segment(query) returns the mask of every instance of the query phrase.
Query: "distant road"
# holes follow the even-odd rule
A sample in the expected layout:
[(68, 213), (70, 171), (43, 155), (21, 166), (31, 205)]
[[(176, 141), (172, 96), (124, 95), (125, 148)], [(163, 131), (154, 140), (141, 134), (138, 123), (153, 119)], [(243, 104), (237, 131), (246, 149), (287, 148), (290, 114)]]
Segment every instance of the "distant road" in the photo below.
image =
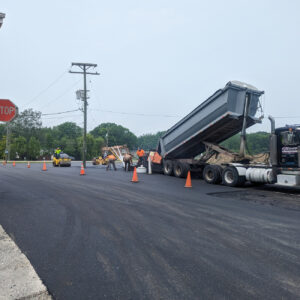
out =
[(210, 185), (201, 180), (193, 180), (193, 189), (184, 189), (184, 180), (160, 175), (139, 175), (140, 183), (130, 183), (132, 174), (122, 171), (106, 171), (103, 166), (89, 166), (86, 170), (87, 176), (79, 176), (80, 164), (75, 162), (71, 168), (54, 168), (48, 163), (48, 171), (42, 173), (40, 164), (33, 164), (29, 170), (23, 165), (0, 167), (0, 223), (26, 255), (51, 294), (56, 299), (240, 299), (295, 299), (300, 297), (300, 194), (259, 188), (245, 188), (241, 189)]

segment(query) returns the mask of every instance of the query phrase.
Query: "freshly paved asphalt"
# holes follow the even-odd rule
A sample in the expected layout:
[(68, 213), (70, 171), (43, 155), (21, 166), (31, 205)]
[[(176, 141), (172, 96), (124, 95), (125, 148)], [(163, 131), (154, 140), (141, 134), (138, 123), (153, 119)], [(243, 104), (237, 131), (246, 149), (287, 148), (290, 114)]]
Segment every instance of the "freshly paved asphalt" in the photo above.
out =
[(79, 176), (79, 165), (68, 168), (54, 168), (48, 165), (48, 172), (41, 172), (41, 164), (33, 164), (30, 170), (25, 165), (17, 164), (16, 168), (0, 166), (0, 223), (26, 255), (55, 299), (255, 299), (295, 299), (300, 297), (300, 193), (251, 187), (240, 189), (209, 185), (199, 180), (193, 180), (193, 189), (184, 189), (184, 180), (160, 175), (139, 175), (140, 183), (130, 183), (132, 174), (120, 170), (106, 172), (102, 166), (88, 167), (85, 176)]

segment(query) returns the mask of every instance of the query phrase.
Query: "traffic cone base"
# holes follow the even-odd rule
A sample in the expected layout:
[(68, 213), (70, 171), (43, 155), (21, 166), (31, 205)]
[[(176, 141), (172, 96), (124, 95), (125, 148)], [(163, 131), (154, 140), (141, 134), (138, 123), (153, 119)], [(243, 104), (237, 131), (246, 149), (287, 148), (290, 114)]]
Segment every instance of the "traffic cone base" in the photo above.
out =
[(188, 188), (192, 188), (191, 175), (189, 170), (188, 173), (185, 186), (183, 187)]
[(44, 161), (42, 171), (47, 171), (46, 163), (44, 159)]
[(83, 166), (83, 162), (81, 165), (80, 175), (85, 175), (85, 171)]
[(136, 168), (135, 166), (134, 169), (133, 176), (131, 182), (137, 183), (138, 181), (139, 183), (138, 178)]

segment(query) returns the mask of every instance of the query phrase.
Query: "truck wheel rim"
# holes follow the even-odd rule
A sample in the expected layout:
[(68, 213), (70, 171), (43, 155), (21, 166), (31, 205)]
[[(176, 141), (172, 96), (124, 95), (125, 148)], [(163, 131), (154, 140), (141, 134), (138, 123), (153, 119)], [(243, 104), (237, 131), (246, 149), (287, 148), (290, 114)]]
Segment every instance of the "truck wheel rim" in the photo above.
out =
[(225, 174), (225, 180), (226, 182), (231, 184), (232, 183), (234, 182), (234, 176), (232, 171), (226, 171)]
[(214, 176), (214, 174), (212, 170), (208, 170), (210, 171), (207, 171), (206, 176), (209, 181), (213, 180)]

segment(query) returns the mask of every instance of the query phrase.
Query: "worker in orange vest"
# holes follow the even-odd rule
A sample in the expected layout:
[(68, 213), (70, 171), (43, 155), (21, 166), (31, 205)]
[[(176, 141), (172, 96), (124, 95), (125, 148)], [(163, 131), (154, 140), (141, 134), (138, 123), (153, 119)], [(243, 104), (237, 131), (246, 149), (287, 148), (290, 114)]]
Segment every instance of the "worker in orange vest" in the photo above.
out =
[(143, 165), (144, 161), (144, 159), (145, 151), (142, 149), (138, 148), (137, 152), (136, 153), (139, 159), (138, 162), (138, 166)]
[(108, 160), (107, 166), (106, 169), (108, 172), (108, 169), (111, 169), (111, 164), (116, 172), (116, 169), (117, 171), (115, 164), (116, 157), (112, 154), (111, 154), (107, 156)]

